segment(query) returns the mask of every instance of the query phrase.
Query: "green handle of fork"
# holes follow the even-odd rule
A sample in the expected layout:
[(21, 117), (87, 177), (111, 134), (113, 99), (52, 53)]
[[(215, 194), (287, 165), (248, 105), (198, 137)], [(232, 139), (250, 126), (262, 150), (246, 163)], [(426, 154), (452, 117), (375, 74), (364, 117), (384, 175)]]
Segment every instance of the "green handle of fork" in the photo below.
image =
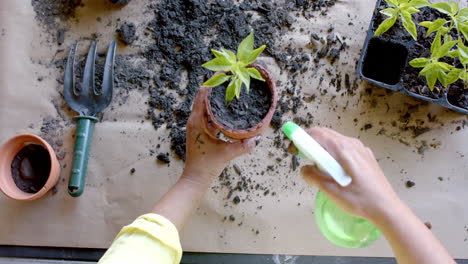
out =
[(94, 124), (98, 119), (92, 116), (76, 116), (75, 119), (78, 119), (77, 124), (74, 149), (73, 164), (69, 181), (68, 188), (68, 192), (71, 196), (76, 197), (80, 196), (84, 190), (88, 159), (90, 146)]

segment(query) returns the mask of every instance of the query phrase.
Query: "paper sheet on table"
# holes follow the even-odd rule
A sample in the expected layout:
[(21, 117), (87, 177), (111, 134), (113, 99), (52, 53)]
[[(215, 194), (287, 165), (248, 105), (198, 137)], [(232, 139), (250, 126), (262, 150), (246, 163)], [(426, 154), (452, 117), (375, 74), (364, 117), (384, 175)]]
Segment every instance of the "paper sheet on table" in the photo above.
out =
[[(125, 105), (113, 104), (104, 111), (104, 120), (95, 126), (85, 192), (80, 198), (72, 198), (66, 193), (71, 160), (74, 126), (70, 113), (64, 112), (63, 101), (58, 93), (62, 88), (55, 78), (62, 78), (48, 65), (57, 57), (65, 58), (73, 39), (100, 32), (100, 50), (114, 37), (117, 17), (143, 25), (151, 15), (144, 11), (146, 2), (134, 0), (126, 7), (116, 10), (106, 10), (107, 1), (84, 1), (85, 5), (77, 10), (79, 25), (73, 22), (61, 52), (55, 43), (46, 41), (52, 37), (36, 23), (30, 1), (7, 0), (0, 3), (0, 143), (20, 132), (29, 132), (38, 134), (45, 118), (59, 119), (63, 132), (56, 135), (50, 130), (48, 137), (64, 141), (58, 152), (67, 154), (60, 163), (64, 166), (56, 194), (49, 193), (42, 199), (31, 202), (16, 202), (0, 194), (0, 244), (45, 246), (107, 248), (120, 228), (138, 216), (149, 211), (157, 200), (176, 181), (182, 170), (183, 163), (172, 158), (170, 166), (158, 164), (148, 151), (160, 143), (163, 152), (169, 152), (168, 130), (162, 128), (156, 131), (148, 120), (142, 123), (146, 109), (144, 91), (132, 91)], [(317, 99), (300, 110), (297, 116), (306, 117), (307, 110), (312, 114), (315, 125), (328, 126), (348, 135), (359, 137), (372, 148), (395, 189), (422, 220), (431, 222), (433, 232), (456, 258), (468, 258), (468, 161), (468, 129), (455, 130), (466, 117), (432, 104), (423, 104), (406, 96), (373, 87), (371, 96), (364, 92), (367, 86), (362, 82), (355, 96), (336, 96), (334, 89), (329, 89), (327, 94), (319, 95), (318, 73), (307, 72), (296, 77), (304, 95), (318, 94)], [(313, 201), (316, 190), (305, 185), (296, 171), (290, 170), (290, 156), (283, 159), (278, 171), (256, 174), (275, 162), (268, 153), (278, 151), (273, 145), (274, 134), (270, 128), (254, 152), (233, 162), (240, 167), (244, 175), (268, 186), (276, 196), (250, 193), (251, 200), (235, 205), (225, 199), (229, 190), (220, 188), (217, 193), (210, 190), (181, 235), (184, 251), (286, 254), (369, 256), (393, 256), (384, 238), (369, 247), (362, 249), (343, 249), (333, 245), (322, 236), (314, 222)], [(349, 49), (343, 52), (339, 63), (334, 65), (343, 74), (348, 73), (354, 80), (355, 60), (359, 55), (374, 5), (373, 0), (351, 0), (339, 2), (329, 10), (329, 16), (309, 19), (300, 19), (294, 24), (295, 32), (284, 37), (285, 46), (304, 47), (310, 38), (299, 32), (299, 28), (310, 29), (314, 32), (325, 31), (332, 24), (337, 34), (348, 38)], [(411, 120), (427, 120), (427, 112), (437, 116), (437, 123), (427, 123), (432, 129), (416, 138), (409, 132), (402, 132), (390, 124), (409, 110), (411, 105), (421, 105), (411, 115)], [(262, 58), (274, 75), (285, 84), (286, 74), (281, 74), (273, 59)], [(424, 140), (428, 146), (423, 156), (417, 153)], [(117, 53), (131, 53), (135, 51), (120, 46)], [(409, 178), (417, 184), (410, 189), (404, 186)], [(235, 222), (223, 221), (223, 217), (235, 215)], [(329, 87), (329, 80), (325, 79), (319, 88)], [(373, 129), (361, 129), (366, 124), (373, 124)], [(230, 166), (230, 177), (238, 177)], [(131, 168), (137, 169), (133, 176), (129, 172)], [(240, 193), (241, 198), (246, 198), (248, 194)], [(102, 22), (95, 21), (98, 16), (102, 18)]]

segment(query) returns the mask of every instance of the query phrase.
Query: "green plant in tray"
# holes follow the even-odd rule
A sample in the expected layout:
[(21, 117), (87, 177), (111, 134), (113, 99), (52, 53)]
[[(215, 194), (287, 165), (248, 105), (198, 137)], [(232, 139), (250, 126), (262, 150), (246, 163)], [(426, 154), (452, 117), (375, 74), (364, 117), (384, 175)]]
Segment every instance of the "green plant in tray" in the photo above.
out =
[(226, 90), (226, 102), (230, 103), (234, 97), (239, 98), (243, 83), (248, 93), (250, 88), (250, 78), (265, 81), (258, 70), (253, 67), (247, 67), (251, 64), (254, 63), (257, 58), (266, 47), (265, 44), (254, 50), (254, 35), (253, 31), (239, 44), (237, 51), (237, 56), (234, 52), (225, 49), (217, 50), (211, 50), (215, 57), (215, 58), (203, 64), (202, 66), (207, 69), (214, 71), (221, 71), (226, 73), (220, 73), (213, 76), (205, 82), (204, 81), (203, 86), (210, 87), (216, 87), (230, 80)]
[(431, 4), (430, 7), (437, 10), (442, 13), (448, 16), (449, 20), (441, 18), (434, 21), (425, 21), (418, 24), (427, 28), (426, 38), (432, 33), (435, 32), (444, 36), (448, 33), (455, 29), (458, 35), (463, 35), (468, 41), (468, 8), (459, 9), (459, 2), (440, 2), (442, 3)]
[(458, 80), (459, 71), (454, 66), (444, 62), (440, 61), (440, 59), (448, 55), (451, 49), (456, 45), (457, 41), (448, 41), (442, 45), (440, 35), (438, 34), (433, 42), (431, 46), (431, 58), (418, 58), (410, 61), (410, 65), (415, 68), (423, 68), (418, 75), (425, 76), (430, 90), (432, 91), (434, 87), (437, 80), (445, 87), (449, 85)]
[(412, 19), (412, 14), (416, 13), (420, 11), (418, 8), (421, 8), (429, 5), (430, 3), (426, 0), (385, 0), (385, 1), (389, 7), (380, 11), (384, 15), (389, 17), (383, 21), (376, 30), (374, 36), (377, 36), (382, 34), (389, 30), (396, 22), (398, 20), (400, 20), (407, 31), (412, 37), (413, 39), (417, 40), (417, 29), (415, 24)]
[[(440, 2), (429, 6), (448, 16), (449, 20), (443, 18), (432, 21), (424, 21), (419, 24), (427, 29), (426, 37), (429, 37), (432, 33), (436, 33), (431, 45), (431, 58), (417, 58), (409, 62), (411, 66), (417, 68), (423, 68), (419, 74), (425, 76), (430, 90), (433, 90), (437, 81), (438, 81), (445, 87), (459, 80), (463, 81), (466, 89), (468, 86), (468, 49), (464, 44), (468, 39), (468, 8), (459, 9), (459, 2)], [(457, 68), (453, 65), (439, 61), (445, 57), (449, 57), (459, 61), (463, 68)], [(456, 35), (456, 40), (453, 39), (452, 35)]]

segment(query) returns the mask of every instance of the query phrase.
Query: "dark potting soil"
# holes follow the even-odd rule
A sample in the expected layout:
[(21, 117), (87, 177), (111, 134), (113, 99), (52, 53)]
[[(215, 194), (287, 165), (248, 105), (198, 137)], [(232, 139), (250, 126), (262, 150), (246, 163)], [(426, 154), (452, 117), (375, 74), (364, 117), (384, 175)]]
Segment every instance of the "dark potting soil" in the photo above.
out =
[(36, 193), (43, 187), (47, 180), (51, 169), (51, 162), (49, 153), (44, 147), (34, 144), (29, 144), (21, 149), (14, 158), (11, 165), (11, 173), (14, 181), (18, 188), (27, 193)]
[[(395, 82), (395, 72), (393, 72), (391, 80), (383, 78), (380, 80), (391, 85), (396, 83), (401, 80), (405, 89), (411, 92), (436, 99), (442, 97), (445, 89), (441, 84), (437, 82), (436, 89), (430, 91), (425, 77), (419, 76), (420, 68), (414, 68), (409, 66), (408, 62), (416, 58), (429, 58), (431, 44), (435, 35), (434, 33), (426, 38), (427, 29), (418, 25), (418, 39), (415, 43), (412, 37), (406, 32), (399, 19), (394, 26), (388, 31), (378, 38), (387, 41), (400, 42), (399, 46), (396, 44), (393, 49), (383, 51), (383, 46), (381, 50), (375, 50), (376, 55), (385, 56), (386, 53), (392, 53), (396, 58), (397, 56), (404, 57), (406, 53), (401, 49), (406, 45), (407, 55), (406, 64), (400, 69), (394, 71), (400, 76), (399, 81)], [(468, 100), (464, 87), (456, 84), (454, 84), (448, 87), (448, 91), (451, 95), (450, 103), (454, 105), (468, 109)], [(431, 8), (420, 8), (421, 12), (413, 14), (413, 20), (418, 24), (423, 21), (434, 21), (440, 18), (448, 19), (445, 15)], [(373, 29), (374, 31), (386, 17), (378, 11), (388, 7), (383, 0), (377, 10), (374, 10)], [(444, 58), (445, 62), (457, 65), (457, 61), (449, 58)], [(388, 61), (382, 59), (381, 65)], [(391, 73), (390, 69), (383, 69)]]
[(118, 34), (119, 40), (125, 44), (128, 45), (132, 44), (138, 37), (136, 35), (136, 27), (134, 23), (124, 23), (121, 27), (116, 30), (116, 31)]
[(271, 104), (272, 96), (266, 82), (253, 79), (252, 78), (250, 86), (250, 91), (248, 94), (244, 86), (242, 87), (239, 99), (235, 98), (227, 105), (225, 97), (228, 82), (212, 89), (210, 96), (210, 103), (213, 114), (218, 122), (232, 129), (239, 130), (251, 128), (261, 122), (268, 112)]
[(45, 26), (51, 29), (56, 28), (57, 24), (57, 19), (63, 22), (70, 18), (75, 16), (75, 9), (82, 5), (82, 0), (31, 0), (31, 4), (36, 14), (36, 18)]

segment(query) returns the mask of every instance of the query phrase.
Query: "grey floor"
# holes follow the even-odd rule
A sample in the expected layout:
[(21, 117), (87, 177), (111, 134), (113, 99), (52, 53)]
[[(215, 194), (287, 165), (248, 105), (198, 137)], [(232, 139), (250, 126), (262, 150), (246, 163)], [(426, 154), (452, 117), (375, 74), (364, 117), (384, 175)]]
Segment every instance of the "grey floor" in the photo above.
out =
[[(259, 255), (230, 255), (211, 254), (207, 255), (203, 254), (194, 254), (196, 255), (185, 257), (180, 264), (204, 264), (208, 263), (227, 264), (243, 264), (247, 263), (254, 264), (305, 264), (353, 264), (357, 263), (362, 264), (393, 264), (397, 262), (393, 259), (389, 258), (371, 258), (349, 257), (333, 257), (311, 256)], [(91, 264), (97, 262), (79, 261), (69, 261), (38, 259), (14, 258), (0, 258), (0, 264), (28, 264), (32, 263), (37, 264), (60, 264), (64, 263), (75, 264)], [(468, 264), (468, 260), (457, 260), (457, 264)]]

